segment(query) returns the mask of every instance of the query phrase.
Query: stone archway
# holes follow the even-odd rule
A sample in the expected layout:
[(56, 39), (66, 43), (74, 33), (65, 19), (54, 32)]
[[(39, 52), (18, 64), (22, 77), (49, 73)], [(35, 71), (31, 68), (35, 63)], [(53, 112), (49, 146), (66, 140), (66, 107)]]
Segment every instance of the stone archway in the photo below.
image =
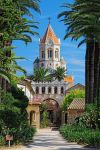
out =
[(49, 98), (47, 99), (45, 99), (42, 103), (42, 104), (46, 104), (47, 106), (48, 116), (49, 122), (50, 120), (51, 125), (55, 126), (59, 126), (61, 121), (60, 112), (60, 108), (58, 102), (56, 100)]
[(34, 123), (36, 120), (36, 112), (32, 110), (30, 113), (30, 125), (34, 125)]

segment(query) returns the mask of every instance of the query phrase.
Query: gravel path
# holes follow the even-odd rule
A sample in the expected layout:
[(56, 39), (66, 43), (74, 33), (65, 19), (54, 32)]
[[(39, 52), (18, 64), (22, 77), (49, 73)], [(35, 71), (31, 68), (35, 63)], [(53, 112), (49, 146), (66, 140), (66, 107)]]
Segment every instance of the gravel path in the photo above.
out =
[(90, 148), (85, 148), (81, 145), (77, 145), (76, 143), (70, 143), (64, 140), (61, 136), (58, 131), (51, 131), (51, 129), (41, 129), (40, 131), (39, 129), (32, 143), (26, 146), (22, 146), (10, 148), (3, 148), (5, 149), (0, 148), (0, 150), (98, 150), (93, 148), (88, 149)]

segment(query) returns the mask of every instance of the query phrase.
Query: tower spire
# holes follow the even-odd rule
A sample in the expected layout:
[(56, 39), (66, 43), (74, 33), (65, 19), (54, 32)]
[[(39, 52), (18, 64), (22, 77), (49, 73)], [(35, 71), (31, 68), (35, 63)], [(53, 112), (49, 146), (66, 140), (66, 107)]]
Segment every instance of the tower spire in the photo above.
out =
[(48, 17), (49, 23), (50, 25), (51, 21), (51, 17)]

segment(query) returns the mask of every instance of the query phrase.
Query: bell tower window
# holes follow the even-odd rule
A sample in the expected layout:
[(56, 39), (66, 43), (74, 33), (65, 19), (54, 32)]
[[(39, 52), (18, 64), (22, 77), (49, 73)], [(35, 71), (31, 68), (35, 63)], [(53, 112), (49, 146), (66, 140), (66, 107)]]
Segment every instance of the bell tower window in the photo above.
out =
[(42, 59), (45, 58), (45, 54), (43, 50), (42, 53)]
[(52, 49), (48, 49), (48, 58), (52, 58)]

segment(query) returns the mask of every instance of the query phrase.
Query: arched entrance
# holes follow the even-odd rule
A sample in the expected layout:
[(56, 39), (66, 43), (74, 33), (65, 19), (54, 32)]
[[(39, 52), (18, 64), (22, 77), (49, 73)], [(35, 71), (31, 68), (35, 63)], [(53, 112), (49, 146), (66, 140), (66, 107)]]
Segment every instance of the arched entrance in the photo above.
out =
[(55, 126), (59, 126), (60, 124), (60, 117), (61, 119), (60, 114), (60, 110), (58, 102), (56, 100), (48, 98), (48, 99), (45, 100), (41, 103), (47, 106), (48, 118), (51, 125)]
[(30, 114), (30, 125), (33, 125), (36, 120), (36, 115), (35, 111), (31, 111)]

